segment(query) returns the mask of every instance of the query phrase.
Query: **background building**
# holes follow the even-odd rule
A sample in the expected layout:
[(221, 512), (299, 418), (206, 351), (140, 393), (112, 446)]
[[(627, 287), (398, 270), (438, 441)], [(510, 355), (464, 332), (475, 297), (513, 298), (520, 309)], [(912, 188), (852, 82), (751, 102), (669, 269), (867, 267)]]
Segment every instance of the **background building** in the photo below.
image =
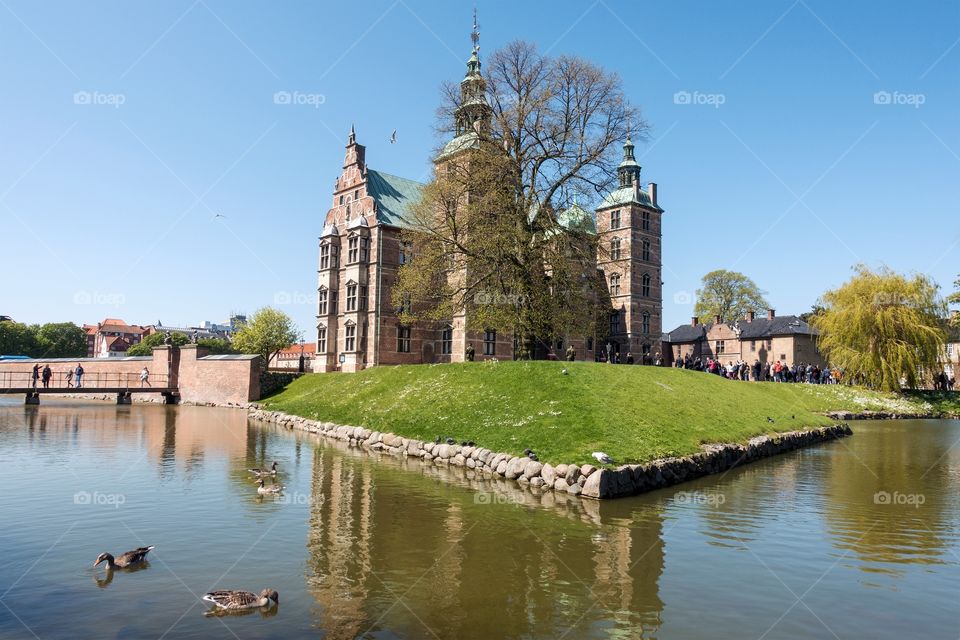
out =
[(123, 357), (130, 347), (140, 342), (143, 337), (149, 333), (146, 327), (138, 325), (128, 325), (124, 320), (113, 318), (107, 318), (95, 325), (83, 325), (87, 340), (87, 357)]
[(791, 365), (801, 363), (823, 366), (827, 364), (817, 348), (816, 341), (817, 331), (797, 316), (776, 316), (775, 310), (770, 309), (765, 317), (756, 318), (753, 312), (748, 313), (744, 319), (725, 323), (718, 315), (712, 323), (700, 324), (695, 316), (689, 325), (682, 325), (663, 336), (664, 364), (671, 365), (681, 358), (688, 356), (692, 359), (700, 358), (705, 361), (707, 357), (719, 360), (723, 365), (731, 362), (744, 361), (750, 364), (757, 360), (764, 364), (780, 361)]

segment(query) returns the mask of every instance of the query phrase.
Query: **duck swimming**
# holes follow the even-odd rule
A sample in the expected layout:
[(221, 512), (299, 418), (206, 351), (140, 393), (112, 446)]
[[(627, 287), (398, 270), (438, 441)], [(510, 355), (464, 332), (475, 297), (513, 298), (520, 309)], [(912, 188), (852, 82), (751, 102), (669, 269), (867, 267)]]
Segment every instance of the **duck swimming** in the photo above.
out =
[(106, 560), (108, 569), (125, 568), (140, 564), (144, 562), (148, 553), (156, 547), (148, 546), (126, 552), (116, 557), (109, 553), (101, 553), (97, 558), (93, 566), (95, 567)]
[(277, 591), (273, 589), (263, 589), (259, 595), (247, 591), (231, 590), (222, 590), (209, 592), (202, 597), (203, 600), (213, 603), (219, 609), (230, 611), (238, 611), (269, 606), (279, 603), (279, 596)]

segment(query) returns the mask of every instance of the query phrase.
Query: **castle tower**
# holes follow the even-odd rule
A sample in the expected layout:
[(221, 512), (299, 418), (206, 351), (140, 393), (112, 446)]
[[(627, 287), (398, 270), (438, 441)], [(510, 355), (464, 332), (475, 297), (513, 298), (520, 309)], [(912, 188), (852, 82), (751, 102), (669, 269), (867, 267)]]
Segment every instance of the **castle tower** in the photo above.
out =
[[(605, 197), (596, 211), (599, 246), (598, 266), (603, 272), (607, 283), (610, 301), (610, 322), (608, 342), (612, 353), (619, 353), (622, 361), (631, 352), (637, 363), (651, 363), (661, 348), (662, 316), (662, 283), (661, 220), (663, 212), (657, 202), (657, 184), (649, 183), (645, 191), (640, 185), (641, 168), (634, 157), (634, 146), (629, 135), (623, 147), (623, 157), (618, 169), (618, 187)], [(601, 352), (606, 348), (598, 345)]]

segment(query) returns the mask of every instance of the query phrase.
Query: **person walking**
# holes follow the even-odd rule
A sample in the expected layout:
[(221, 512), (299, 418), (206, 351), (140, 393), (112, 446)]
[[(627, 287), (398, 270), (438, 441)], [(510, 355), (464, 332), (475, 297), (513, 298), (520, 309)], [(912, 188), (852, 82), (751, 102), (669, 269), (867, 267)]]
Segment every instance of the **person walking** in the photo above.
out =
[(634, 358), (631, 352), (628, 351), (626, 355), (626, 364), (630, 365), (634, 364)]
[(73, 386), (72, 383), (74, 373), (72, 368), (68, 369), (65, 375), (66, 384), (67, 388), (71, 388)]
[(144, 366), (140, 373), (140, 386), (143, 387), (145, 383), (148, 386), (152, 386), (149, 380), (149, 372), (148, 367)]
[(34, 389), (37, 387), (39, 376), (40, 378), (40, 368), (39, 364), (35, 364), (32, 369), (31, 376), (31, 385)]
[(49, 383), (52, 376), (52, 371), (49, 366), (50, 365), (45, 365), (42, 371), (42, 380), (43, 388), (49, 388)]
[(79, 362), (74, 371), (76, 382), (75, 388), (82, 388), (82, 378), (84, 374), (84, 370), (81, 364)]

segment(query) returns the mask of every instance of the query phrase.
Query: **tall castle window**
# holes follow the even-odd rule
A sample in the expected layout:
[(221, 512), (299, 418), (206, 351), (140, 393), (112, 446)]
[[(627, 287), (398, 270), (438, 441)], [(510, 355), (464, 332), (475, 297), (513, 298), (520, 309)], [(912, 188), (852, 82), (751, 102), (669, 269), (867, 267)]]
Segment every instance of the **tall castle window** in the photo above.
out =
[(650, 213), (647, 211), (643, 211), (641, 215), (641, 226), (643, 230), (649, 231), (651, 227), (650, 220)]
[(356, 325), (345, 325), (345, 351), (351, 352), (355, 351), (356, 341)]
[(644, 297), (650, 297), (650, 285), (651, 279), (649, 274), (643, 274), (641, 282), (641, 295)]
[(448, 326), (443, 329), (441, 336), (441, 355), (448, 355), (452, 354), (453, 334), (453, 330), (452, 326)]
[(408, 263), (411, 257), (412, 249), (411, 243), (405, 241), (400, 243), (399, 258), (399, 264), (403, 265)]
[(610, 296), (616, 296), (620, 295), (620, 274), (612, 274), (610, 277)]
[(725, 353), (725, 340), (716, 340), (715, 343), (715, 354), (718, 355)]
[(496, 352), (496, 330), (489, 329), (484, 332), (484, 340), (483, 345), (484, 351), (484, 355), (494, 356)]
[(613, 238), (610, 242), (610, 250), (611, 260), (621, 260), (621, 238)]
[(368, 286), (359, 286), (359, 294), (358, 307), (361, 312), (367, 310), (368, 294)]
[(620, 333), (620, 311), (612, 311), (609, 318), (610, 328), (610, 334), (615, 335)]
[(355, 311), (357, 307), (357, 292), (358, 286), (355, 284), (348, 284), (346, 290), (346, 311), (348, 312)]
[(337, 245), (330, 243), (323, 243), (320, 248), (320, 269), (324, 270), (338, 267), (338, 249)]
[(644, 239), (642, 243), (642, 260), (646, 261), (650, 261), (650, 241), (645, 239)]
[(407, 326), (398, 326), (398, 352), (405, 353), (410, 353), (411, 333), (411, 328)]
[(354, 263), (358, 261), (359, 251), (359, 244), (360, 238), (356, 236), (349, 238), (348, 243), (348, 263)]
[(610, 223), (610, 230), (619, 229), (621, 226), (621, 210), (615, 210), (611, 212)]
[(318, 315), (323, 316), (328, 315), (328, 299), (329, 293), (326, 288), (320, 288), (318, 291)]
[(643, 312), (641, 319), (641, 332), (645, 334), (650, 334), (650, 314), (647, 312)]
[(317, 340), (317, 349), (318, 353), (326, 353), (327, 349), (327, 331), (326, 327), (318, 327)]

